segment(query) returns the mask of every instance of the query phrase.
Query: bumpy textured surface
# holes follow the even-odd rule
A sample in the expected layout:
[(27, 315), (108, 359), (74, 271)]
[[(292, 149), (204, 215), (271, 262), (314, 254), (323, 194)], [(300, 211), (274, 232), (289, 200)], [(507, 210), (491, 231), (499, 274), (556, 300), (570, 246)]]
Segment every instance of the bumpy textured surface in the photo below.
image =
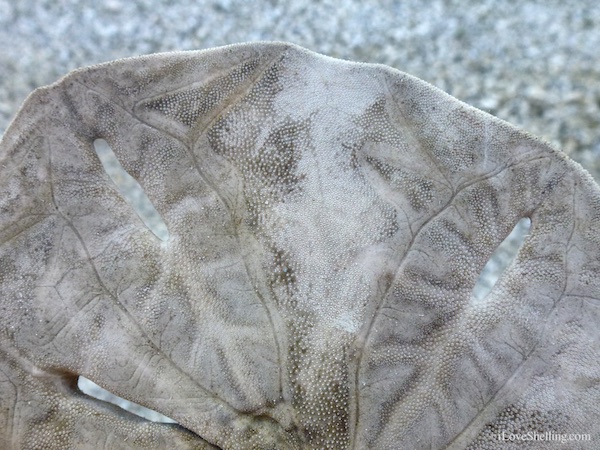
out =
[[(593, 449), (600, 441), (596, 425), (600, 420), (600, 262), (600, 192), (587, 173), (552, 148), (410, 76), (385, 67), (341, 62), (286, 44), (248, 44), (198, 52), (166, 54), (119, 61), (74, 72), (56, 84), (32, 94), (0, 143), (0, 447), (5, 448), (249, 448), (510, 449), (498, 433), (591, 433), (591, 442), (575, 442), (570, 448)], [(125, 169), (139, 181), (168, 227), (169, 238), (162, 242), (142, 222), (105, 173), (92, 145), (97, 138), (107, 140)], [(498, 245), (522, 217), (531, 218), (531, 230), (515, 261), (486, 298), (476, 301), (471, 294), (480, 271)], [(79, 373), (115, 393), (173, 418), (179, 425), (149, 423), (78, 393), (75, 383)], [(548, 442), (536, 442), (530, 448), (548, 448)]]

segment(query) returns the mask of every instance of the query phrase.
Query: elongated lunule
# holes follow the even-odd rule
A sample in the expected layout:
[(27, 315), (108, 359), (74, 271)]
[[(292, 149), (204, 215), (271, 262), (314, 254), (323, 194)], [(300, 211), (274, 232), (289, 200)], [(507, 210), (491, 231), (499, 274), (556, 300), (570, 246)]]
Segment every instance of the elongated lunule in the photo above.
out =
[(174, 420), (160, 413), (122, 398), (104, 389), (85, 377), (80, 376), (78, 380), (78, 388), (85, 394), (96, 399), (112, 403), (129, 412), (153, 422), (170, 423), (176, 423)]
[(524, 242), (525, 238), (529, 231), (531, 226), (531, 222), (529, 218), (522, 218), (517, 223), (511, 232), (498, 247), (492, 255), (482, 270), (478, 280), (473, 291), (473, 297), (477, 300), (481, 300), (487, 296), (492, 290), (506, 269), (512, 264)]
[(94, 142), (94, 147), (99, 158), (105, 170), (109, 176), (116, 185), (122, 195), (134, 209), (140, 218), (149, 229), (160, 239), (164, 241), (168, 240), (169, 235), (167, 227), (163, 220), (153, 205), (140, 185), (121, 165), (108, 143), (103, 139), (96, 139)]

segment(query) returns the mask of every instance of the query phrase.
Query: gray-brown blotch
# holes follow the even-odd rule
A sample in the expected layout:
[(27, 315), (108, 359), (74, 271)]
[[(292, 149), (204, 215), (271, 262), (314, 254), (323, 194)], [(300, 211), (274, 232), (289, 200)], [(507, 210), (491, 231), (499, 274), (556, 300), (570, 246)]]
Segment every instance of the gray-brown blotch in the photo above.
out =
[[(0, 142), (0, 447), (8, 449), (184, 448), (269, 449), (504, 449), (514, 445), (500, 440), (501, 433), (590, 433), (590, 441), (570, 442), (569, 449), (592, 449), (600, 446), (600, 191), (586, 172), (548, 145), (408, 75), (386, 67), (334, 60), (285, 43), (251, 43), (203, 51), (144, 56), (75, 71), (54, 85), (34, 91)], [(95, 139), (106, 139), (124, 168), (136, 178), (168, 227), (168, 240), (158, 239), (143, 223), (106, 174), (92, 146)], [(531, 230), (514, 262), (484, 300), (471, 295), (478, 275), (498, 245), (524, 216), (531, 219)], [(172, 417), (178, 424), (153, 424), (77, 391), (77, 376), (83, 375), (112, 392)], [(528, 448), (549, 449), (549, 442), (535, 441)]]

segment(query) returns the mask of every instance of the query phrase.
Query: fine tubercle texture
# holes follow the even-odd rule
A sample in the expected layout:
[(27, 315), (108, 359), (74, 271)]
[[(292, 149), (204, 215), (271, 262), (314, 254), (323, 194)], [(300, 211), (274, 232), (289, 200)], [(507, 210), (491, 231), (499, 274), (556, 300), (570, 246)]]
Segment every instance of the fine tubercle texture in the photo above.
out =
[[(588, 440), (573, 442), (570, 448), (591, 449), (599, 446), (600, 380), (600, 189), (580, 166), (543, 142), (453, 98), (422, 81), (388, 67), (335, 60), (286, 43), (250, 43), (202, 51), (152, 55), (118, 61), (73, 72), (55, 84), (32, 93), (0, 143), (0, 447), (10, 449), (180, 448), (271, 449), (503, 449), (518, 444), (501, 440), (505, 434), (587, 434)], [(146, 226), (106, 173), (93, 147), (99, 139), (108, 143), (124, 169), (140, 184), (169, 231), (162, 240)], [(471, 295), (479, 274), (496, 248), (523, 217), (531, 220), (531, 228), (516, 258), (488, 295), (480, 300)], [(80, 374), (113, 393), (171, 417), (177, 424), (153, 424), (81, 393), (75, 385)], [(548, 442), (534, 440), (529, 448), (548, 448)]]

